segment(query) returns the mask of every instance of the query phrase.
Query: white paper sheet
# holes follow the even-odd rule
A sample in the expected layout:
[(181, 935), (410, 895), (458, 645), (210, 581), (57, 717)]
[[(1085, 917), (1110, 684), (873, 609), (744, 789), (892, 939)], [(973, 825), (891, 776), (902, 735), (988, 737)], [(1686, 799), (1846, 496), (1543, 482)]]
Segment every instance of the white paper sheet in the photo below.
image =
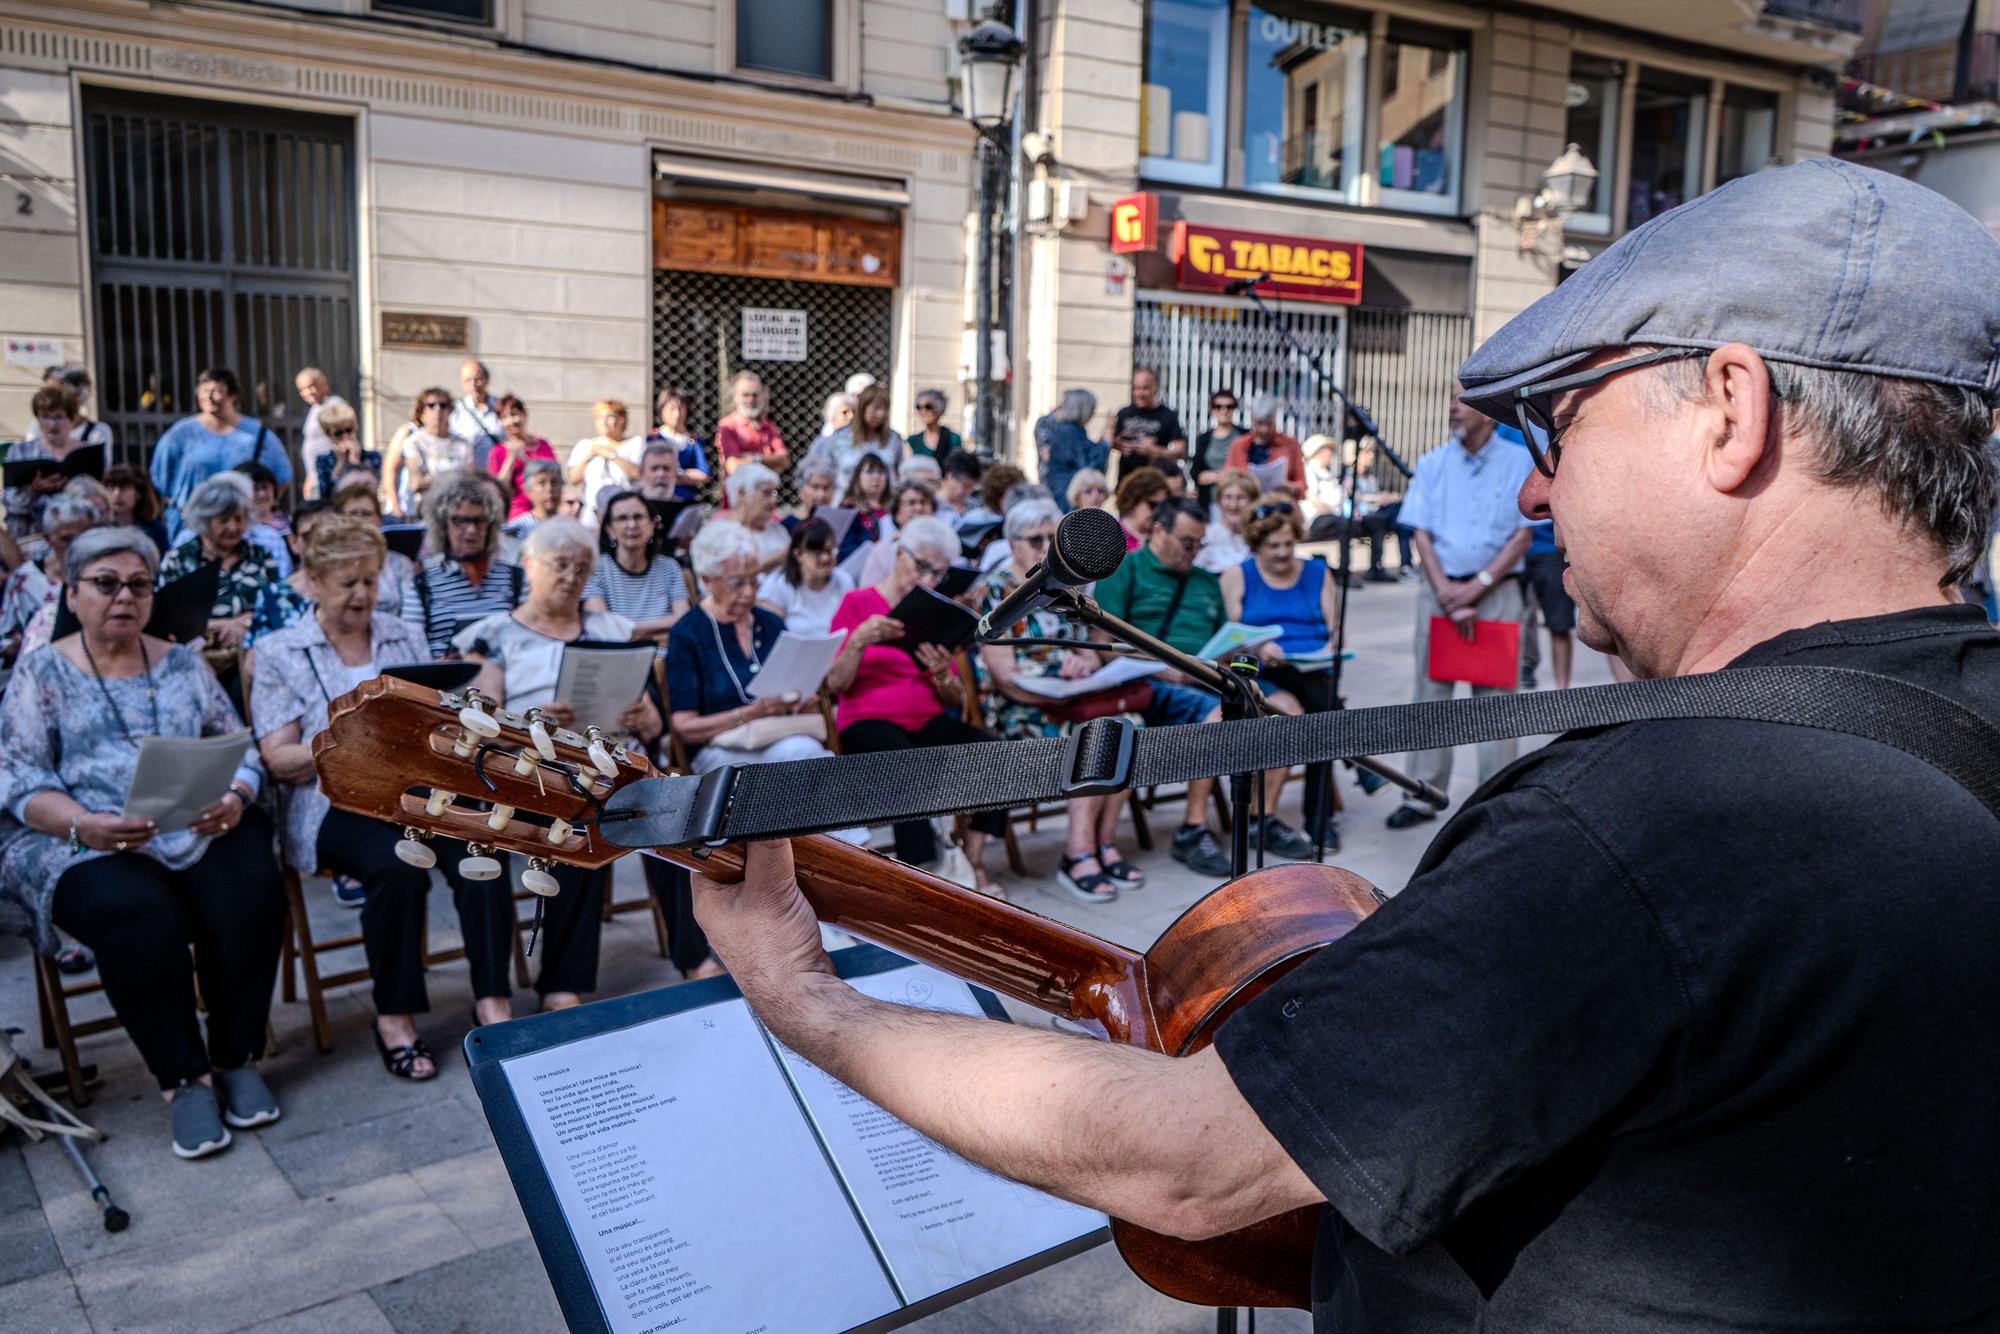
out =
[(758, 1329), (793, 1334), (838, 1334), (900, 1306), (745, 1002), (738, 1000), (692, 1010), (503, 1062), (509, 1085), (547, 1170), (611, 1329), (620, 1333), (672, 1329), (705, 1334), (747, 1334)]
[(845, 635), (801, 635), (789, 631), (783, 634), (748, 687), (748, 692), (753, 699), (782, 696), (789, 692), (803, 700), (817, 692), (845, 640)]
[(1283, 459), (1274, 459), (1262, 464), (1251, 464), (1248, 469), (1257, 482), (1261, 490), (1268, 491), (1287, 484), (1287, 465)]
[(183, 830), (225, 793), (251, 742), (250, 730), (199, 738), (143, 737), (122, 812), (125, 819), (154, 821), (162, 833)]
[[(1106, 1217), (993, 1175), (953, 1155), (782, 1046), (793, 1081), (907, 1302), (914, 1302), (1106, 1226)], [(857, 990), (881, 1000), (970, 1016), (982, 1013), (968, 985), (928, 966), (913, 966), (849, 980)]]
[(837, 568), (847, 573), (857, 586), (862, 586), (862, 575), (877, 543), (873, 542), (865, 542), (860, 545), (845, 559), (838, 564)]
[(1067, 699), (1106, 689), (1164, 671), (1165, 664), (1134, 656), (1120, 656), (1114, 658), (1086, 677), (1068, 680), (1049, 676), (1016, 676), (1015, 682), (1021, 689), (1052, 699)]
[(854, 521), (858, 512), (855, 508), (842, 506), (820, 506), (814, 510), (810, 517), (826, 522), (832, 530), (832, 548), (837, 551)]
[(1194, 656), (1206, 660), (1213, 660), (1226, 653), (1251, 650), (1281, 637), (1283, 630), (1281, 626), (1251, 626), (1232, 621), (1219, 628), (1211, 638)]
[(564, 648), (553, 699), (568, 702), (576, 712), (574, 730), (581, 734), (587, 726), (595, 725), (609, 732), (617, 731), (617, 719), (643, 692), (658, 649), (649, 642), (621, 648), (581, 648), (571, 644)]

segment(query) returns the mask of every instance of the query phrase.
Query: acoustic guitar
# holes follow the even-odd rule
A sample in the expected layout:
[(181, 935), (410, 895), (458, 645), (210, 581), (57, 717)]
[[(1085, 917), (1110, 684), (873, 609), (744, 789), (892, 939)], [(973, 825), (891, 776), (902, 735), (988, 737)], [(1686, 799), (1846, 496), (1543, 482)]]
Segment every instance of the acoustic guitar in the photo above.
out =
[[(822, 922), (1072, 1022), (1100, 1037), (1182, 1057), (1203, 1049), (1230, 1014), (1323, 946), (1352, 930), (1378, 902), (1369, 883), (1339, 868), (1296, 863), (1262, 870), (1223, 885), (1191, 907), (1143, 954), (824, 835), (793, 840), (798, 883)], [(531, 859), (524, 884), (552, 892), (551, 864), (600, 868), (626, 853), (593, 833), (593, 819), (612, 792), (661, 773), (634, 753), (610, 750), (568, 730), (543, 727), (534, 737), (530, 719), (475, 702), (399, 679), (378, 676), (332, 702), (328, 726), (312, 743), (322, 791), (335, 807), (396, 823), (416, 842), (437, 835), (466, 841), (476, 857), (512, 852)], [(1114, 1219), (1112, 1231), (1121, 1255), (1140, 1278), (1166, 1295), (1203, 1306), (1309, 1307), (1310, 1260), (1319, 1209), (1309, 1206), (1214, 1239), (1184, 1242)], [(741, 847), (708, 849), (661, 849), (660, 855), (720, 882), (741, 879)]]

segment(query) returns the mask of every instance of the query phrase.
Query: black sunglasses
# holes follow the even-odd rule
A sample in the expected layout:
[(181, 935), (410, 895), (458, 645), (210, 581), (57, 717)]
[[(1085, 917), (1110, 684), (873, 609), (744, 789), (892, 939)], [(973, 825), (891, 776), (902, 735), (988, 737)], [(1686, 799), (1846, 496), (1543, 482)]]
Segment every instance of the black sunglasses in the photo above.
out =
[[(1512, 393), (1519, 428), (1536, 467), (1545, 477), (1553, 478), (1560, 461), (1560, 431), (1553, 419), (1553, 402), (1558, 395), (1600, 384), (1614, 375), (1667, 361), (1707, 355), (1702, 349), (1675, 348), (1660, 350), (1584, 371), (1522, 386)], [(1537, 430), (1546, 443), (1537, 444)]]
[(1259, 504), (1251, 510), (1251, 518), (1259, 519), (1276, 515), (1290, 515), (1295, 513), (1295, 506), (1289, 502), (1279, 501)]

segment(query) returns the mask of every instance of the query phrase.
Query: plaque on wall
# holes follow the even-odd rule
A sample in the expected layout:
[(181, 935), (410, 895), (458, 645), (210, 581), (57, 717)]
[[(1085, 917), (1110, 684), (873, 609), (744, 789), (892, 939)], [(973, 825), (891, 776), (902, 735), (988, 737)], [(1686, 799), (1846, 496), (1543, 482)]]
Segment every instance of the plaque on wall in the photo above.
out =
[(901, 223), (808, 213), (752, 209), (695, 201), (654, 199), (654, 264), (660, 268), (894, 288), (900, 279)]
[(443, 351), (470, 351), (469, 316), (383, 311), (381, 344), (386, 348)]

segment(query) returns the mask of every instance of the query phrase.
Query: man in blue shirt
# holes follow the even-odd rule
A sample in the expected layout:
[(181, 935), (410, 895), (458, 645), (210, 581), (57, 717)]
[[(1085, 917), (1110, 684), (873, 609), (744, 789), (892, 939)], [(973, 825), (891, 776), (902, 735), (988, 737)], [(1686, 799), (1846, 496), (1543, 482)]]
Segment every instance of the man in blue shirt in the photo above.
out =
[[(1495, 443), (1496, 422), (1464, 404), (1455, 386), (1450, 412), (1452, 439), (1418, 459), (1398, 520), (1412, 530), (1424, 577), (1419, 587), (1415, 629), (1415, 701), (1450, 699), (1455, 683), (1432, 680), (1428, 672), (1430, 629), (1433, 617), (1447, 617), (1461, 636), (1472, 640), (1477, 620), (1520, 622), (1526, 605), (1517, 576), (1531, 539), (1529, 524), (1518, 508), (1518, 491), (1534, 466), (1528, 450)], [(1446, 791), (1453, 765), (1451, 749), (1411, 753), (1407, 765), (1409, 774)], [(1482, 743), (1478, 746), (1478, 773), (1482, 783), (1515, 759), (1517, 744), (1512, 739)], [(1429, 809), (1405, 802), (1387, 817), (1389, 828), (1401, 829), (1434, 818)], [(1494, 693), (1496, 687), (1472, 686), (1473, 694)]]

